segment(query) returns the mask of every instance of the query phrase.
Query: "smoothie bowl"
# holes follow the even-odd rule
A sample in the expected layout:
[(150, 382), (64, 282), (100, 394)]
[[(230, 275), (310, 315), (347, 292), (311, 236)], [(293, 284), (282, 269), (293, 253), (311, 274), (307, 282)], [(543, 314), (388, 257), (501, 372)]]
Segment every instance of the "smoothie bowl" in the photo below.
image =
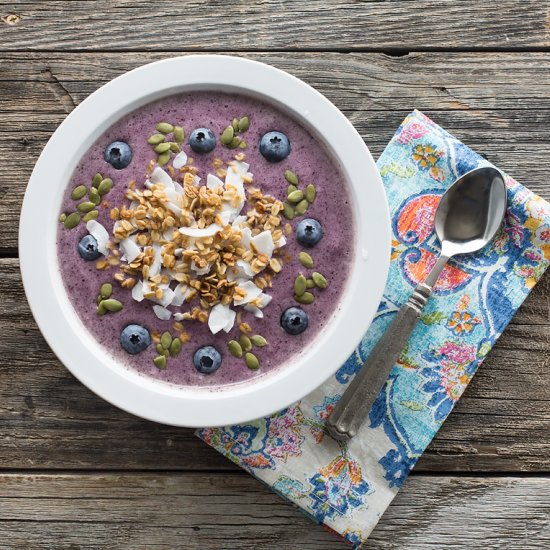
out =
[(383, 291), (389, 259), (389, 218), (381, 181), (367, 148), (348, 121), (327, 99), (293, 76), (260, 63), (223, 56), (192, 56), (153, 63), (116, 78), (84, 101), (56, 131), (38, 160), (25, 196), (20, 225), (20, 255), (24, 285), (34, 316), (50, 346), (72, 373), (103, 398), (134, 414), (168, 424), (199, 427), (237, 423), (275, 412), (306, 395), (330, 376), (351, 353), (372, 320)]

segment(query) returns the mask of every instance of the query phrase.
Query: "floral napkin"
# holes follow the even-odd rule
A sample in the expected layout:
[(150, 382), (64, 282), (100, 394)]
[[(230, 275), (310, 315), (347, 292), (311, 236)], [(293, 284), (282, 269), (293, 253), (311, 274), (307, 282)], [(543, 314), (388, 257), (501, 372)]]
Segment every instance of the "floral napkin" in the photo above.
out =
[(433, 231), (434, 213), (441, 195), (457, 177), (487, 162), (420, 112), (414, 111), (404, 120), (377, 163), (385, 186), (392, 219), (392, 255), (387, 285), (375, 319), (355, 352), (330, 379), (300, 402), (272, 416), (242, 425), (199, 430), (199, 437), (292, 502), (318, 522), (322, 522), (357, 547), (365, 541), (463, 392), (479, 366), (517, 310), (550, 263), (550, 205), (507, 175), (508, 209), (504, 226), (492, 243), (480, 253), (453, 259), (443, 273), (404, 351), (372, 408), (368, 420), (355, 438), (346, 444), (336, 442), (324, 430), (325, 420), (357, 371), (398, 310), (436, 261), (440, 246)]

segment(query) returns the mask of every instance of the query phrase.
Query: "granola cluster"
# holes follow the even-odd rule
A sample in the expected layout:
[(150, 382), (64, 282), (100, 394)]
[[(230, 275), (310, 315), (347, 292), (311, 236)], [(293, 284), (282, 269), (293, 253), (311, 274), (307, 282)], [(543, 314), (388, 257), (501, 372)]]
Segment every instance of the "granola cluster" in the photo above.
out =
[[(282, 259), (277, 254), (286, 242), (281, 226), (282, 202), (252, 186), (253, 177), (241, 154), (225, 168), (217, 160), (214, 167), (217, 175), (209, 174), (204, 185), (188, 163), (178, 171), (171, 169), (169, 174), (157, 166), (151, 172), (143, 188), (139, 189), (134, 181), (129, 184), (126, 195), (131, 205), (111, 209), (111, 217), (115, 222), (109, 245), (114, 258), (118, 258), (120, 271), (114, 276), (125, 288), (132, 288), (132, 296), (139, 301), (146, 299), (156, 303), (155, 312), (159, 318), (168, 319), (173, 315), (177, 321), (190, 319), (207, 322), (214, 333), (222, 328), (228, 332), (234, 324), (235, 313), (229, 306), (240, 306), (260, 317), (263, 309), (272, 298), (263, 291), (272, 286), (272, 277), (282, 269)], [(168, 310), (169, 306), (176, 306), (177, 311)], [(182, 306), (187, 303), (190, 307), (183, 311)], [(225, 176), (224, 182), (217, 176)]]

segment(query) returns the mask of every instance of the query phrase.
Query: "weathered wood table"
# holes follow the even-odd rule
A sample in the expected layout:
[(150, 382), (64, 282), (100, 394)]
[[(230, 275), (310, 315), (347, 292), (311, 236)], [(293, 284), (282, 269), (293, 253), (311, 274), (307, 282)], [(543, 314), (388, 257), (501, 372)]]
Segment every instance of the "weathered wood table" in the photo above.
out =
[[(19, 212), (26, 183), (41, 149), (60, 122), (85, 97), (113, 77), (146, 62), (189, 52), (233, 52), (283, 68), (319, 89), (348, 116), (377, 157), (409, 110), (418, 108), (545, 198), (550, 199), (550, 19), (548, 2), (540, 0), (485, 2), (469, 0), (255, 2), (233, 1), (28, 1), (0, 2), (0, 418), (0, 547), (234, 549), (238, 548), (311, 549), (345, 548), (340, 542), (194, 437), (192, 431), (158, 425), (130, 416), (102, 401), (75, 380), (53, 355), (37, 329), (24, 296), (18, 267), (17, 234)], [(369, 548), (482, 548), (550, 548), (550, 281), (548, 275), (539, 284), (506, 331), (373, 534)]]

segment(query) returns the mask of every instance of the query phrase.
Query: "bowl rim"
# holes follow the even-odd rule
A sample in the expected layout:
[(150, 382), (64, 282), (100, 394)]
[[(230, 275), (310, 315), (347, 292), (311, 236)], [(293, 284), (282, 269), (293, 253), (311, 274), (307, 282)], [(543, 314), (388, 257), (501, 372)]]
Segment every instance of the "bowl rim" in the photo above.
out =
[[(19, 225), (19, 256), (24, 289), (34, 317), (44, 337), (58, 358), (77, 379), (105, 400), (134, 415), (165, 424), (190, 427), (222, 426), (246, 422), (279, 411), (304, 397), (333, 375), (353, 352), (373, 319), (383, 292), (389, 267), (390, 245), (390, 219), (384, 188), (374, 160), (359, 134), (345, 116), (322, 94), (298, 78), (264, 63), (233, 56), (205, 54), (174, 57), (147, 64), (120, 75), (91, 94), (65, 118), (45, 146), (34, 168), (25, 193)], [(140, 106), (165, 96), (199, 89), (218, 89), (253, 94), (290, 112), (302, 124), (324, 139), (346, 176), (352, 197), (356, 229), (354, 258), (348, 281), (338, 308), (339, 320), (326, 329), (318, 342), (289, 365), (255, 381), (226, 386), (221, 391), (173, 385), (138, 374), (117, 362), (94, 339), (81, 322), (69, 301), (58, 269), (56, 249), (57, 216), (63, 192), (80, 158), (98, 137), (117, 120)], [(52, 181), (51, 173), (57, 173), (54, 188), (43, 183)], [(37, 229), (43, 246), (36, 247)], [(83, 140), (73, 138), (84, 134)]]

